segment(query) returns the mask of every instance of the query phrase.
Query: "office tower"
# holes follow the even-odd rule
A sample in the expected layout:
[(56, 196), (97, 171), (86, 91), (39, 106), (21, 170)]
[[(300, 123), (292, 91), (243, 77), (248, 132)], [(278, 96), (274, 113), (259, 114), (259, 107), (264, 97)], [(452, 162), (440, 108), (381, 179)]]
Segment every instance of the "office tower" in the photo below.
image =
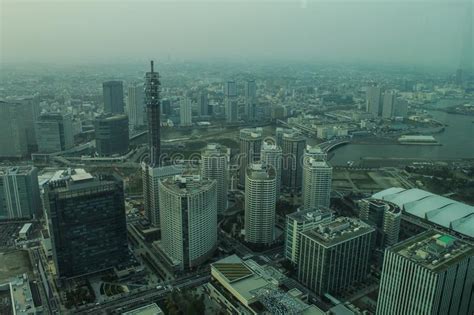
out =
[(382, 112), (381, 101), (381, 87), (371, 86), (367, 87), (366, 96), (366, 111), (373, 114), (374, 118), (380, 116)]
[(58, 278), (69, 278), (84, 275), (115, 267), (126, 261), (128, 254), (126, 220), (123, 185), (122, 180), (112, 175), (103, 175), (95, 177), (81, 169), (70, 169), (62, 172), (61, 176), (57, 176), (46, 185), (43, 198), (48, 218), (48, 226), (51, 238), (54, 262)]
[(143, 84), (134, 83), (128, 87), (128, 99), (127, 97), (128, 105), (128, 110), (129, 124), (132, 130), (134, 130), (144, 126), (145, 122), (145, 117), (144, 94), (144, 88)]
[(307, 145), (305, 149), (303, 161), (303, 163), (309, 159), (313, 159), (317, 161), (327, 161), (327, 152), (323, 151), (320, 147), (321, 146), (316, 145), (310, 146), (312, 145)]
[(201, 178), (214, 180), (216, 181), (217, 195), (217, 209), (218, 213), (221, 213), (227, 209), (228, 205), (228, 200), (227, 196), (228, 190), (229, 164), (229, 156), (228, 149), (222, 145), (212, 143), (214, 144), (208, 144), (201, 154)]
[(474, 314), (474, 302), (472, 289), (474, 284), (474, 244), (434, 230), (429, 230), (386, 249), (384, 258), (376, 312), (377, 315), (400, 314), (424, 314), (429, 315), (440, 314)]
[(292, 130), (282, 134), (282, 152), (283, 156), (282, 163), (282, 187), (289, 192), (295, 193), (301, 190), (303, 167), (303, 157), (306, 144), (306, 139), (301, 133)]
[(396, 98), (395, 97), (395, 92), (391, 91), (386, 91), (384, 94), (383, 98), (382, 117), (382, 118), (389, 119), (393, 117), (394, 115)]
[(236, 82), (234, 81), (228, 81), (225, 85), (224, 93), (225, 97), (225, 107), (226, 121), (229, 123), (234, 123), (238, 121), (238, 112), (237, 93), (237, 89)]
[(307, 231), (313, 229), (319, 224), (329, 222), (333, 220), (333, 214), (329, 209), (325, 208), (313, 209), (306, 209), (297, 211), (287, 215), (286, 214), (285, 236), (285, 247), (284, 256), (294, 264), (298, 264), (301, 232)]
[(102, 156), (110, 156), (116, 154), (122, 155), (128, 152), (129, 142), (129, 126), (128, 117), (123, 114), (119, 115), (105, 115), (97, 117), (94, 122), (96, 147), (96, 152)]
[(339, 217), (331, 222), (320, 224), (315, 228), (307, 231), (301, 232), (298, 265), (298, 280), (304, 285), (317, 294), (321, 296), (326, 293), (333, 294), (337, 294), (355, 283), (365, 280), (369, 271), (369, 259), (374, 229), (365, 223), (359, 220), (345, 217)]
[(161, 157), (160, 134), (160, 87), (159, 74), (154, 71), (154, 64), (151, 60), (151, 71), (146, 73), (145, 82), (145, 101), (147, 114), (148, 128), (148, 142), (150, 153), (150, 159), (149, 163), (152, 167), (161, 165)]
[(308, 208), (329, 207), (330, 203), (330, 199), (332, 178), (332, 167), (329, 166), (326, 161), (320, 161), (310, 158), (305, 161), (303, 168), (303, 183), (302, 187), (303, 205), (304, 208)]
[(208, 103), (208, 99), (207, 90), (203, 91), (201, 91), (199, 95), (198, 102), (199, 115), (202, 116), (208, 116), (209, 114), (209, 112), (208, 107), (209, 107)]
[(275, 171), (272, 167), (259, 163), (251, 163), (247, 166), (245, 189), (245, 241), (259, 246), (267, 246), (273, 243), (274, 239), (275, 214), (276, 198), (276, 182)]
[(275, 139), (275, 143), (276, 145), (281, 147), (283, 142), (283, 134), (290, 132), (292, 129), (278, 127), (276, 128)]
[(38, 97), (32, 97), (17, 100), (7, 101), (0, 101), (0, 157), (15, 157), (17, 158), (26, 156), (28, 153), (35, 152), (37, 148), (35, 128), (35, 122), (39, 115), (39, 102)]
[(242, 188), (245, 184), (245, 179), (247, 167), (249, 164), (259, 159), (262, 144), (263, 134), (262, 136), (263, 128), (247, 128), (240, 130), (240, 144), (239, 167), (239, 183)]
[(120, 114), (124, 113), (123, 85), (122, 81), (108, 81), (103, 83), (103, 89), (104, 111), (105, 113)]
[(41, 203), (38, 182), (37, 168), (30, 166), (6, 166), (4, 167), (0, 167), (0, 219), (36, 218), (41, 217)]
[(190, 99), (186, 97), (180, 101), (180, 125), (183, 126), (191, 126), (192, 124), (192, 104)]
[(171, 115), (171, 100), (167, 99), (163, 99), (161, 102), (161, 113), (164, 115)]
[(151, 224), (156, 227), (160, 227), (159, 189), (159, 185), (161, 180), (178, 175), (183, 173), (183, 164), (165, 165), (158, 167), (153, 167), (145, 163), (142, 163), (143, 193), (143, 199), (145, 215)]
[(50, 113), (48, 114), (44, 114), (39, 117), (35, 124), (36, 130), (36, 137), (38, 148), (38, 152), (43, 153), (50, 153), (62, 151), (72, 148), (74, 144), (72, 125), (72, 120), (70, 115), (62, 115), (58, 113)]
[(276, 182), (276, 195), (277, 201), (280, 195), (281, 183), (281, 174), (282, 156), (282, 152), (281, 147), (264, 141), (261, 148), (261, 154), (260, 161), (265, 164), (274, 168), (275, 172)]
[(199, 175), (190, 175), (184, 176), (179, 175), (162, 181), (159, 188), (161, 232), (161, 247), (170, 259), (178, 264), (181, 270), (191, 268), (199, 265), (211, 257), (216, 247), (217, 241), (217, 189), (215, 180), (202, 179)]
[(407, 118), (408, 114), (408, 104), (406, 100), (399, 98), (398, 97), (395, 101), (394, 116), (396, 117)]
[(371, 198), (363, 199), (358, 202), (359, 214), (359, 218), (377, 229), (377, 237), (376, 246), (382, 248), (396, 244), (398, 242), (401, 219), (401, 209), (396, 204), (383, 200)]
[(256, 89), (256, 83), (254, 80), (250, 80), (245, 82), (244, 90), (245, 100), (245, 113), (249, 121), (255, 121), (256, 117), (256, 105), (257, 100)]

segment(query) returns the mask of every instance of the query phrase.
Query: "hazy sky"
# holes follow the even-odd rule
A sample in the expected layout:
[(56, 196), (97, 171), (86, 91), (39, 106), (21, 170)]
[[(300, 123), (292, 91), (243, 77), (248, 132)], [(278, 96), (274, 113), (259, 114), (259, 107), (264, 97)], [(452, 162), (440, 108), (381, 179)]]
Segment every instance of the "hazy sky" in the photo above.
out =
[(161, 59), (171, 58), (197, 60), (218, 58), (243, 60), (293, 60), (402, 63), (457, 67), (461, 54), (465, 9), (463, 2), (450, 0), (442, 1), (390, 1), (386, 0), (368, 1), (347, 0), (343, 1), (131, 1), (42, 1), (0, 0), (0, 18), (1, 24), (0, 53), (2, 63), (31, 62), (111, 62), (154, 58)]

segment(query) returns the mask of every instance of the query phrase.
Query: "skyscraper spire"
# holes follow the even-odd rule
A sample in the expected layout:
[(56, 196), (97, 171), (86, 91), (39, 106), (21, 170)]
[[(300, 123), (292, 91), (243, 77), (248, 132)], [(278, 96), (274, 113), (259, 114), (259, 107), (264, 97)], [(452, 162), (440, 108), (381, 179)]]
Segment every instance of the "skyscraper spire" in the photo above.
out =
[(145, 81), (145, 99), (148, 123), (148, 139), (150, 154), (150, 167), (161, 166), (160, 153), (161, 155), (160, 144), (160, 87), (159, 74), (154, 71), (154, 62), (150, 61), (151, 71), (146, 73)]

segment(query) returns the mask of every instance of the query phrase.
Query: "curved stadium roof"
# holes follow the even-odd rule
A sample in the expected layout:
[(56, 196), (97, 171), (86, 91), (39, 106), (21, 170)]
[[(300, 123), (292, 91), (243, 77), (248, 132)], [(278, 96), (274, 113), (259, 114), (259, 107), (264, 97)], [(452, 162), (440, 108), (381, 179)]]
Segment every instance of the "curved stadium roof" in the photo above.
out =
[(457, 201), (416, 188), (407, 190), (402, 188), (393, 187), (379, 192), (373, 195), (373, 198), (385, 200), (395, 203), (405, 212), (418, 217), (422, 218), (439, 225), (469, 236), (474, 238), (474, 207)]

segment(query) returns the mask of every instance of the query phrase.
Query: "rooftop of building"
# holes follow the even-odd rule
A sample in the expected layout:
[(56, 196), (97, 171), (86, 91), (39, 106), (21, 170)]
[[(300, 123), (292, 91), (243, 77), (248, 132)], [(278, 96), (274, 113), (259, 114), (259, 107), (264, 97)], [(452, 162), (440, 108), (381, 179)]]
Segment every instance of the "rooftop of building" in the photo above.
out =
[(128, 120), (128, 116), (125, 114), (104, 114), (97, 117), (96, 118), (97, 121), (104, 121), (108, 122), (115, 121)]
[(464, 241), (453, 236), (436, 230), (429, 230), (397, 244), (388, 249), (434, 272), (438, 272), (443, 270), (465, 258), (474, 255), (474, 244)]
[(401, 214), (401, 210), (399, 206), (394, 203), (390, 202), (386, 200), (370, 198), (369, 197), (366, 201), (374, 205), (379, 207), (383, 207), (385, 211), (387, 211), (394, 214)]
[(211, 144), (207, 144), (207, 145), (202, 152), (202, 155), (218, 155), (227, 154), (228, 150), (228, 148), (220, 144), (216, 143), (209, 143)]
[(93, 187), (105, 184), (105, 183), (120, 180), (115, 175), (111, 174), (103, 174), (99, 176), (94, 176), (83, 169), (79, 168), (74, 169), (68, 168), (69, 169), (58, 170), (53, 173), (49, 172), (49, 176), (43, 174), (40, 178), (40, 186), (47, 185), (49, 188), (58, 192), (80, 189), (87, 187)]
[(305, 139), (304, 135), (301, 132), (294, 130), (291, 129), (284, 132), (283, 133), (283, 139), (294, 141), (304, 141)]
[(122, 313), (122, 315), (159, 315), (164, 314), (160, 307), (155, 303), (154, 303), (147, 305)]
[(200, 175), (190, 174), (182, 174), (176, 175), (162, 180), (161, 184), (166, 187), (170, 190), (179, 195), (184, 195), (196, 193), (207, 190), (213, 185), (215, 184), (215, 180), (206, 179), (201, 177)]
[(26, 175), (30, 173), (35, 167), (31, 165), (26, 165), (22, 166), (0, 166), (0, 176), (10, 175)]
[(311, 158), (305, 160), (305, 166), (309, 166), (313, 168), (331, 168), (331, 167), (327, 162), (323, 160), (319, 160), (312, 157), (309, 157)]
[(259, 127), (260, 128), (245, 128), (240, 130), (240, 138), (246, 138), (257, 139), (262, 137), (263, 129)]
[(211, 264), (211, 270), (213, 277), (225, 287), (231, 287), (236, 298), (257, 313), (266, 311), (271, 314), (302, 314), (309, 315), (324, 314), (316, 312), (317, 308), (302, 301), (297, 293), (293, 291), (285, 292), (274, 283), (278, 282), (258, 273), (250, 266), (257, 265), (254, 261), (244, 261), (236, 255), (232, 255)]
[(262, 146), (261, 150), (264, 151), (280, 151), (282, 150), (281, 147), (276, 145), (277, 144), (270, 143), (266, 141), (265, 140), (262, 144)]
[(320, 224), (313, 229), (301, 233), (326, 247), (330, 247), (336, 245), (345, 241), (374, 231), (374, 228), (358, 219), (346, 217), (339, 217), (328, 223), (324, 223)]
[(36, 314), (33, 298), (32, 292), (29, 283), (27, 274), (22, 274), (24, 275), (19, 275), (11, 279), (8, 283), (4, 284), (0, 284), (0, 286), (9, 286), (10, 293), (11, 299), (11, 305), (13, 310), (13, 314), (21, 315), (26, 314)]
[(298, 211), (288, 214), (287, 217), (300, 223), (312, 221), (318, 221), (323, 218), (328, 217), (332, 217), (333, 213), (330, 209), (321, 207), (319, 208), (315, 208), (300, 210), (299, 208)]
[(474, 207), (463, 203), (416, 188), (408, 189), (394, 187), (379, 192), (373, 195), (372, 198), (390, 201), (400, 207), (404, 212), (429, 221), (444, 227), (474, 238)]
[(274, 168), (261, 163), (252, 163), (248, 166), (247, 171), (247, 176), (252, 179), (256, 180), (260, 180), (275, 179), (275, 172)]

